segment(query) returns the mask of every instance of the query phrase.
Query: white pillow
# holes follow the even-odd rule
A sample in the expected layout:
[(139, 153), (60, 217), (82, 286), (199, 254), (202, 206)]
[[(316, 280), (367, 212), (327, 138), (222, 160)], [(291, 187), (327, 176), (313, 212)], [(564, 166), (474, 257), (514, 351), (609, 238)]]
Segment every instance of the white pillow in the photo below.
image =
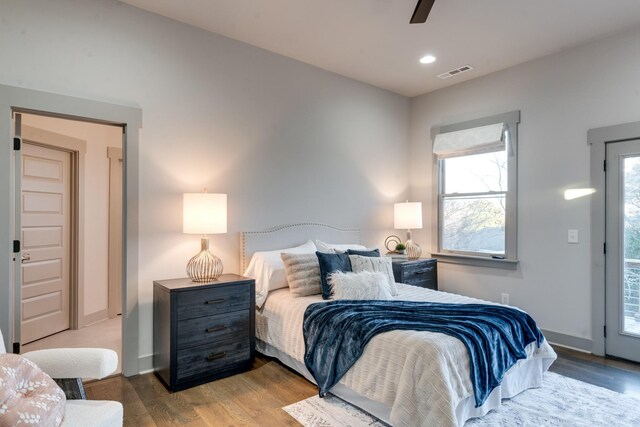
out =
[(299, 254), (310, 253), (315, 253), (317, 249), (313, 242), (310, 240), (302, 245), (292, 248), (287, 248), (278, 250), (255, 252), (243, 276), (254, 278), (256, 282), (256, 304), (258, 308), (262, 307), (270, 291), (283, 288), (288, 287), (285, 269), (281, 257), (282, 252)]
[(326, 243), (319, 240), (315, 240), (315, 244), (318, 251), (323, 252), (327, 252), (331, 253), (336, 250), (340, 250), (340, 251), (344, 252), (349, 249), (358, 250), (364, 250), (368, 249), (364, 246), (359, 244), (338, 244)]
[(393, 298), (390, 292), (388, 279), (385, 274), (378, 272), (363, 271), (359, 273), (352, 273), (337, 272), (331, 273), (328, 277), (328, 282), (332, 289), (332, 299), (337, 300), (391, 300)]
[(390, 292), (392, 296), (397, 296), (398, 292), (393, 272), (392, 263), (392, 259), (389, 257), (371, 257), (355, 255), (349, 255), (350, 260), (353, 272), (357, 273), (362, 271), (379, 272), (385, 274), (389, 283)]

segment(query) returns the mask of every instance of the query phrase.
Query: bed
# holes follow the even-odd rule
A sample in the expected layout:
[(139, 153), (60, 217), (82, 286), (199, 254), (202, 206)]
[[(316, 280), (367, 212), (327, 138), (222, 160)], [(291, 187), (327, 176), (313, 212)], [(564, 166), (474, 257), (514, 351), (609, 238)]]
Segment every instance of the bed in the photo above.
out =
[[(330, 392), (393, 426), (461, 426), (470, 418), (481, 416), (500, 405), (502, 399), (512, 397), (527, 389), (541, 386), (542, 375), (556, 358), (555, 353), (545, 340), (539, 348), (534, 342), (526, 347), (527, 358), (519, 361), (506, 373), (501, 385), (493, 390), (481, 407), (476, 407), (469, 372), (469, 357), (466, 347), (458, 339), (440, 333), (413, 331), (391, 331), (376, 336), (367, 345), (360, 359)], [(305, 310), (311, 304), (323, 301), (320, 295), (293, 298), (287, 287), (269, 292), (264, 303), (256, 312), (256, 345), (259, 352), (278, 359), (310, 381), (316, 383), (303, 362), (305, 348), (302, 325)], [(244, 271), (254, 252), (284, 248), (300, 244), (309, 239), (316, 239), (334, 243), (352, 243), (361, 241), (359, 230), (347, 230), (320, 224), (306, 223), (282, 226), (258, 232), (241, 232), (242, 246), (241, 262)], [(398, 300), (428, 301), (450, 303), (492, 303), (458, 295), (398, 284)]]

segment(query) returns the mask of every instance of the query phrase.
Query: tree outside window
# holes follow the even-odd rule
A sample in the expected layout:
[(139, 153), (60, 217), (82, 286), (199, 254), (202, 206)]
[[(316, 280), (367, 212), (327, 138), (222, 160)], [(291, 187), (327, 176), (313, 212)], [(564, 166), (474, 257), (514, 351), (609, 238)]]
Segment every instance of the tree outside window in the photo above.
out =
[(444, 192), (441, 197), (442, 211), (442, 250), (453, 251), (501, 255), (505, 255), (506, 195), (508, 188), (508, 166), (506, 150), (496, 152), (458, 157), (442, 160)]

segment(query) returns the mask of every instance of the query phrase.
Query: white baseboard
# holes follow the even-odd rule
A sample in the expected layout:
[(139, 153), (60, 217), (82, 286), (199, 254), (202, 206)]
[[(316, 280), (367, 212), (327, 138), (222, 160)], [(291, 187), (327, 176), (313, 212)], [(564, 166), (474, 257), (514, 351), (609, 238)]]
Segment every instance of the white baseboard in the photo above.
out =
[(593, 347), (593, 341), (589, 339), (577, 337), (553, 331), (545, 330), (541, 330), (545, 337), (549, 343), (554, 344), (583, 352), (592, 353)]
[(154, 371), (153, 364), (153, 354), (149, 355), (139, 357), (138, 362), (138, 368), (139, 374), (144, 374), (149, 373)]
[(105, 309), (84, 316), (81, 320), (79, 327), (83, 328), (102, 321), (108, 319), (107, 310)]

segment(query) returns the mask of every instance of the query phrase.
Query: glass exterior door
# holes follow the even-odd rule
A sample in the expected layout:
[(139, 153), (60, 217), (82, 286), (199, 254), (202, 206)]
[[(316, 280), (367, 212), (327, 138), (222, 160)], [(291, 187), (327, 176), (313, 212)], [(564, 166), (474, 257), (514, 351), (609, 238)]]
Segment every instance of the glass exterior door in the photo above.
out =
[(607, 144), (606, 199), (606, 352), (610, 355), (640, 362), (640, 140)]
[(624, 203), (623, 221), (624, 225), (623, 231), (624, 251), (623, 282), (623, 305), (622, 322), (623, 332), (640, 336), (640, 215), (640, 156), (625, 157), (623, 161), (624, 171), (624, 189), (623, 193)]

